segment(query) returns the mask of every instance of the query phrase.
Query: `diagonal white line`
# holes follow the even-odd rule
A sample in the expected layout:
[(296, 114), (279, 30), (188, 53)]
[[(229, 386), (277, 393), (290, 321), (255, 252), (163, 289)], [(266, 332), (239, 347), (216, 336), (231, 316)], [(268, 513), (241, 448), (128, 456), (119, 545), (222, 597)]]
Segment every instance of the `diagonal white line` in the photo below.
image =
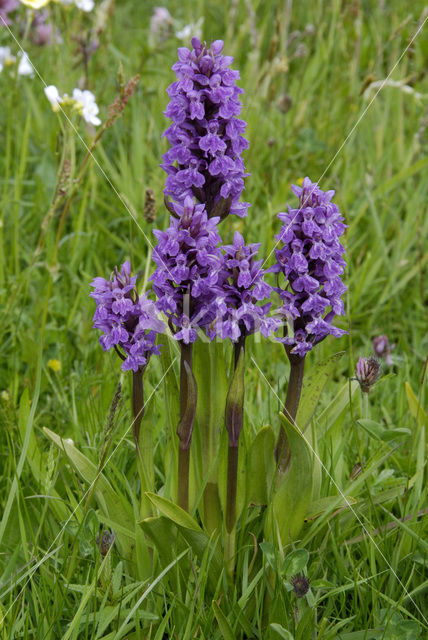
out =
[(68, 524), (75, 514), (77, 510), (88, 495), (91, 492), (102, 472), (117, 450), (131, 428), (133, 427), (134, 423), (142, 413), (170, 370), (178, 357), (174, 357), (174, 359), (171, 363), (154, 389), (139, 411), (121, 437), (116, 446), (99, 469), (94, 479), (90, 484), (88, 488), (54, 539), (42, 558), (37, 563), (34, 568), (30, 573), (28, 578), (11, 604), (0, 620), (0, 625), (2, 624), (15, 603), (19, 598), (36, 570), (45, 560), (58, 539), (62, 534)]
[[(121, 195), (87, 144), (62, 107), (60, 103), (58, 103), (59, 109), (91, 158), (94, 162), (113, 191), (135, 223), (137, 227), (144, 237), (146, 241), (152, 250), (153, 251), (154, 247), (123, 197)], [(20, 43), (3, 18), (0, 13), (0, 18), (3, 24), (6, 28), (20, 50), (23, 54), (26, 53)], [(27, 54), (28, 60), (44, 87), (48, 86), (46, 82)], [(173, 277), (167, 265), (160, 255), (160, 258), (165, 268), (173, 281)]]
[[(428, 625), (428, 621), (407, 590), (405, 586), (379, 547), (361, 519), (336, 482), (322, 461), (320, 457), (305, 436), (303, 432), (294, 420), (291, 421), (297, 429), (316, 458), (324, 470), (359, 523), (364, 531), (375, 547), (406, 594), (426, 624)], [(261, 374), (266, 383), (279, 402), (282, 404), (281, 400), (276, 392), (271, 385), (261, 369), (255, 360), (253, 356), (251, 358), (256, 367)]]
[[(412, 37), (409, 43), (397, 60), (388, 74), (381, 84), (364, 110), (332, 158), (316, 183), (317, 184), (323, 179), (327, 172), (338, 156), (364, 117), (378, 95), (385, 85), (386, 83), (421, 31), (428, 19), (428, 15), (427, 15)], [(253, 278), (253, 282), (281, 241), (278, 240), (263, 262), (259, 270)], [(287, 227), (286, 231), (291, 227), (300, 209), (300, 206), (297, 212)], [(308, 196), (312, 195), (313, 189)]]
[[(89, 147), (73, 123), (68, 116), (66, 112), (62, 107), (60, 103), (58, 103), (59, 109), (78, 138), (99, 169), (106, 180), (135, 223), (138, 228), (141, 232), (152, 249), (153, 248), (149, 239), (126, 203), (100, 164), (91, 151)], [(2, 16), (0, 15), (1, 20), (18, 47), (23, 54), (26, 53), (18, 40), (7, 24)], [(30, 58), (27, 52), (28, 61), (44, 87), (48, 86), (46, 82)]]

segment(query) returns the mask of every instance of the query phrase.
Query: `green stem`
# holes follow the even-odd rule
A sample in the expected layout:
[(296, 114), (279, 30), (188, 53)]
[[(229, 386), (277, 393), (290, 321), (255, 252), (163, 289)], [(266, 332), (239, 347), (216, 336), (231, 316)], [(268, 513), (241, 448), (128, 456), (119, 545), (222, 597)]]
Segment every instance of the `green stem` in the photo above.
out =
[[(178, 469), (178, 493), (177, 500), (180, 507), (187, 511), (189, 507), (189, 482), (190, 460), (190, 449), (193, 426), (193, 421), (187, 428), (187, 433), (178, 432), (180, 441), (179, 444)], [(191, 371), (193, 363), (193, 344), (185, 344), (181, 342), (180, 345), (181, 352), (180, 365), (180, 421), (182, 421), (185, 415), (188, 401), (189, 401), (189, 394), (188, 375), (186, 371), (185, 364), (186, 362)]]
[(138, 454), (139, 446), (139, 438), (141, 423), (144, 413), (144, 401), (143, 378), (144, 369), (140, 368), (135, 372), (133, 372), (132, 397), (133, 418), (133, 434), (136, 447)]
[[(286, 350), (290, 363), (290, 376), (287, 390), (287, 394), (284, 409), (284, 413), (290, 422), (294, 423), (297, 414), (300, 398), (304, 372), (305, 356), (301, 357), (290, 353), (290, 347), (286, 346)], [(284, 472), (288, 467), (290, 461), (291, 453), (284, 427), (281, 425), (275, 452), (275, 456), (281, 472)]]

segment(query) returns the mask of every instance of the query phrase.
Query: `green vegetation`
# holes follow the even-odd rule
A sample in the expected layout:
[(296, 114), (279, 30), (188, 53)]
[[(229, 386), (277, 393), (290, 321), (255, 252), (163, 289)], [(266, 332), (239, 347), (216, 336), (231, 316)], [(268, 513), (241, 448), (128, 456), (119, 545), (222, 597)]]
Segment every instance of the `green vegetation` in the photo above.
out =
[[(248, 176), (244, 196), (252, 205), (245, 220), (229, 217), (220, 228), (223, 241), (231, 242), (236, 229), (250, 242), (261, 242), (269, 266), (280, 223), (275, 215), (295, 200), (289, 186), (307, 175), (324, 189), (333, 188), (347, 223), (346, 317), (339, 324), (350, 333), (340, 340), (328, 339), (307, 356), (307, 374), (341, 350), (313, 415), (304, 413), (316, 481), (311, 509), (297, 539), (284, 549), (263, 537), (262, 506), (243, 510), (235, 542), (235, 579), (228, 579), (220, 550), (199, 526), (197, 494), (192, 517), (185, 521), (163, 500), (171, 491), (171, 461), (164, 456), (174, 430), (167, 427), (173, 407), (165, 400), (162, 363), (153, 357), (146, 377), (147, 417), (154, 426), (155, 494), (142, 501), (131, 424), (131, 381), (114, 354), (103, 354), (91, 322), (95, 305), (89, 296), (91, 280), (129, 259), (143, 287), (153, 268), (151, 261), (152, 228), (166, 228), (169, 216), (162, 203), (165, 174), (159, 166), (166, 147), (164, 111), (179, 39), (172, 35), (158, 42), (148, 33), (154, 4), (116, 0), (98, 37), (99, 45), (85, 68), (76, 38), (90, 32), (99, 13), (86, 13), (52, 4), (48, 11), (63, 40), (40, 48), (31, 43), (23, 26), (0, 27), (0, 45), (19, 51), (12, 33), (27, 51), (37, 71), (33, 78), (20, 76), (7, 65), (0, 74), (1, 109), (0, 118), (0, 457), (0, 638), (94, 640), (180, 639), (411, 640), (428, 638), (426, 600), (428, 587), (427, 414), (427, 371), (428, 145), (427, 13), (422, 1), (292, 1), (167, 2), (170, 13), (183, 26), (203, 18), (203, 37), (208, 41), (221, 37), (241, 74), (243, 113), (251, 148), (244, 154)], [(245, 413), (243, 438), (248, 448), (258, 433), (257, 445), (247, 456), (259, 478), (266, 470), (258, 453), (272, 445), (267, 424), (277, 433), (290, 369), (283, 348), (272, 341), (249, 339), (245, 377)], [(86, 162), (94, 136), (81, 117), (54, 114), (43, 92), (44, 82), (70, 94), (82, 78), (96, 97), (103, 123), (125, 80), (140, 73), (140, 80), (121, 117), (103, 133)], [(373, 337), (385, 333), (395, 345), (393, 361), (364, 402), (353, 378), (358, 357), (371, 355)], [(142, 216), (146, 188), (153, 189), (159, 207), (154, 225)], [(308, 577), (311, 590), (299, 599), (290, 579), (298, 573)], [(155, 507), (163, 517), (134, 525)], [(114, 530), (114, 545), (105, 537), (106, 556), (98, 537)], [(115, 412), (110, 408), (120, 381), (123, 387)], [(259, 493), (248, 475), (247, 496)], [(233, 348), (225, 342), (227, 368)], [(156, 539), (159, 543), (148, 551), (146, 539)], [(168, 375), (178, 375), (178, 357)], [(380, 89), (376, 82), (394, 80)]]

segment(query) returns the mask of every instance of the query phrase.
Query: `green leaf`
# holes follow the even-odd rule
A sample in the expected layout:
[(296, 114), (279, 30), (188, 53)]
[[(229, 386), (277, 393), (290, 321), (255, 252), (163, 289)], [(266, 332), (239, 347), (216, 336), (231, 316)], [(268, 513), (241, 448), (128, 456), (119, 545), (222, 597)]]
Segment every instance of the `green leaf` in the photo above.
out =
[(144, 532), (154, 544), (160, 556), (162, 566), (165, 566), (171, 562), (174, 556), (174, 550), (177, 533), (176, 526), (172, 525), (170, 520), (163, 516), (156, 516), (146, 518), (138, 523), (142, 528)]
[(345, 352), (339, 352), (320, 362), (314, 366), (304, 378), (303, 382), (301, 395), (296, 419), (296, 423), (302, 431), (305, 431), (314, 413), (324, 387), (332, 373), (336, 370), (338, 363)]
[(287, 630), (281, 625), (277, 623), (272, 623), (268, 626), (273, 630), (284, 640), (294, 640), (294, 636)]
[[(131, 507), (126, 499), (117, 493), (103, 474), (99, 472), (95, 464), (91, 461), (75, 447), (73, 442), (69, 439), (64, 439), (48, 429), (44, 428), (44, 432), (68, 458), (71, 464), (83, 479), (86, 482), (92, 487), (99, 505), (103, 512), (109, 517), (112, 522), (118, 523), (117, 539), (123, 554), (128, 558), (133, 555), (133, 546), (135, 543), (135, 532), (134, 534), (135, 523)], [(128, 532), (128, 536), (122, 533), (125, 528)]]
[[(211, 539), (199, 526), (197, 522), (185, 511), (170, 501), (164, 498), (151, 493), (146, 494), (151, 501), (168, 520), (173, 522), (178, 528), (181, 535), (198, 558), (202, 558), (209, 547), (211, 555), (210, 562), (210, 570), (208, 573), (208, 580), (212, 591), (214, 591), (223, 568), (222, 556), (216, 542)], [(167, 558), (168, 540), (162, 540), (158, 542), (152, 538), (152, 534), (154, 522), (151, 517), (139, 523), (152, 539), (157, 546), (161, 543), (161, 548), (162, 554)], [(168, 545), (171, 547), (171, 540)], [(154, 533), (156, 536), (156, 529)]]
[(296, 574), (301, 572), (306, 566), (308, 562), (309, 558), (309, 552), (305, 549), (296, 549), (286, 556), (281, 571), (283, 575), (288, 576), (292, 576)]
[(212, 600), (212, 607), (224, 640), (235, 640), (235, 635), (226, 617), (218, 605), (216, 601)]
[(150, 492), (146, 492), (147, 496), (157, 509), (164, 515), (171, 520), (177, 525), (198, 532), (202, 531), (198, 523), (187, 512), (177, 505), (169, 500), (156, 494)]
[(221, 530), (221, 510), (218, 491), (218, 470), (219, 436), (224, 420), (225, 401), (227, 392), (227, 379), (225, 363), (225, 342), (217, 341), (206, 343), (198, 339), (194, 345), (193, 371), (197, 381), (198, 389), (198, 398), (191, 453), (197, 476), (196, 480), (201, 492), (197, 504), (202, 497), (203, 503), (198, 510), (205, 528), (210, 533)]
[(273, 476), (275, 471), (275, 461), (274, 457), (275, 437), (273, 430), (270, 426), (266, 426), (258, 431), (250, 446), (247, 458), (247, 493), (246, 504), (267, 505), (269, 500)]
[(291, 424), (281, 412), (280, 417), (283, 423), (290, 446), (291, 452), (291, 460), (290, 465), (285, 474), (278, 477), (276, 491), (267, 512), (265, 527), (266, 538), (284, 546), (297, 537), (303, 525), (312, 490), (312, 454), (304, 437), (298, 428)]
[(414, 418), (417, 419), (419, 426), (428, 425), (428, 416), (422, 407), (416, 395), (407, 381), (405, 385), (406, 394), (409, 407), (411, 413)]

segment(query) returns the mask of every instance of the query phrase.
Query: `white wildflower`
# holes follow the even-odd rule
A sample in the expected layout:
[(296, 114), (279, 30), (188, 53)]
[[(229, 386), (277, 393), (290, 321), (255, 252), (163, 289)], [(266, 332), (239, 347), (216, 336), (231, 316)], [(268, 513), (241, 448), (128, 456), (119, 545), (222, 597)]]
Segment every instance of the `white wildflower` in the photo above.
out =
[(196, 23), (192, 23), (185, 26), (175, 34), (178, 39), (182, 40), (187, 42), (190, 38), (194, 37), (201, 38), (202, 34), (203, 16)]
[(62, 98), (59, 93), (58, 89), (54, 85), (50, 85), (44, 88), (44, 92), (51, 105), (54, 112), (58, 112), (60, 108), (60, 103), (62, 102)]
[(85, 12), (89, 12), (93, 10), (94, 6), (95, 5), (94, 0), (75, 0), (75, 6)]
[(77, 88), (73, 90), (72, 98), (76, 101), (76, 108), (81, 114), (85, 121), (96, 126), (101, 124), (101, 120), (97, 116), (99, 109), (95, 101), (95, 96), (88, 90), (81, 91), (81, 90)]
[(154, 36), (158, 36), (162, 37), (168, 33), (173, 24), (173, 19), (168, 9), (164, 7), (154, 7), (154, 11), (150, 19), (150, 31)]
[(18, 66), (18, 74), (24, 76), (34, 76), (34, 70), (32, 65), (26, 52), (19, 52), (18, 55), (20, 59)]
[(6, 66), (10, 65), (14, 63), (16, 59), (11, 53), (10, 47), (6, 46), (2, 47), (0, 47), (0, 73), (3, 69), (5, 65)]

